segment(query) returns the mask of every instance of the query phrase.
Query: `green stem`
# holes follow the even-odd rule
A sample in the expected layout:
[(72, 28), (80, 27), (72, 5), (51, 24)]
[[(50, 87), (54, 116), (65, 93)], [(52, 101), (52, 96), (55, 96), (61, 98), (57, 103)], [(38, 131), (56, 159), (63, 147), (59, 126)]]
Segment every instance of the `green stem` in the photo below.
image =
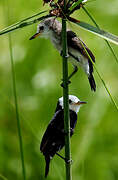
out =
[[(12, 42), (11, 36), (10, 33), (8, 37), (9, 43), (9, 50), (10, 54), (11, 66), (12, 82), (13, 88), (14, 100), (15, 106), (16, 118), (17, 122), (18, 136), (19, 140), (20, 152), (22, 167), (22, 170), (23, 180), (26, 180), (26, 178), (25, 166), (24, 159), (23, 146), (22, 135), (21, 131), (20, 118), (18, 104), (17, 96), (16, 87), (15, 71), (14, 66), (13, 57)], [(8, 5), (7, 3), (8, 8), (7, 11), (8, 25), (10, 20), (9, 16), (10, 18), (9, 13), (9, 1), (7, 1)]]
[[(71, 169), (71, 160), (70, 162), (71, 157), (70, 136), (70, 126), (69, 109), (69, 100), (68, 95), (69, 91), (68, 86), (68, 70), (67, 53), (67, 40), (66, 23), (66, 19), (67, 18), (63, 17), (62, 22), (62, 40), (63, 56), (63, 87), (64, 85), (63, 91), (64, 107), (64, 122), (65, 138), (65, 157), (68, 161), (70, 163), (65, 163), (66, 167), (66, 180), (72, 180)], [(66, 0), (64, 2), (64, 12), (66, 9)]]
[(8, 180), (6, 177), (1, 174), (0, 175), (0, 180)]
[[(95, 20), (84, 6), (82, 7), (85, 12), (89, 17), (98, 29), (100, 29), (99, 25), (97, 24)], [(112, 47), (108, 41), (106, 39), (105, 41), (109, 48), (114, 57), (114, 58), (118, 64), (118, 59)]]
[(118, 111), (118, 106), (111, 94), (103, 79), (100, 74), (99, 71), (98, 71), (96, 66), (89, 54), (86, 49), (85, 46), (81, 40), (81, 44), (86, 52), (94, 67), (97, 73), (105, 88), (109, 96), (117, 111)]
[(19, 115), (18, 102), (17, 98), (16, 85), (15, 75), (14, 64), (13, 60), (12, 45), (11, 37), (9, 34), (9, 47), (10, 51), (11, 67), (12, 72), (13, 88), (14, 98), (15, 104), (16, 116), (17, 122), (17, 126), (19, 139), (20, 151), (21, 159), (22, 167), (23, 179), (26, 180), (25, 165), (24, 160), (23, 145), (22, 137), (21, 128)]
[[(27, 26), (31, 25), (38, 22), (39, 21), (40, 21), (46, 18), (51, 17), (51, 15), (47, 15), (45, 16), (44, 16), (37, 18), (33, 20), (27, 21), (27, 20), (23, 20), (8, 27), (0, 31), (0, 35), (6, 34), (15, 30), (20, 29), (18, 28), (23, 28)], [(31, 18), (26, 18), (29, 20)]]
[[(2, 32), (6, 31), (24, 22), (30, 20), (35, 17), (40, 15), (48, 11), (43, 11), (41, 12), (40, 12), (31, 16), (24, 19), (20, 21), (18, 21), (18, 22), (11, 25), (3, 29), (2, 28)], [(0, 30), (0, 32), (1, 32), (1, 31)]]
[(80, 2), (81, 4), (83, 0), (79, 0), (74, 3), (73, 4), (70, 8), (69, 11), (70, 9), (70, 15), (76, 7), (79, 6)]
[[(90, 57), (91, 62), (92, 62), (94, 67), (96, 71), (104, 86), (106, 90), (109, 95), (110, 98), (118, 112), (118, 107), (114, 99), (111, 94), (104, 81), (96, 67), (94, 63)], [(87, 8), (86, 10), (84, 6), (83, 9), (90, 18), (97, 28), (100, 29), (100, 27), (99, 26), (91, 15), (87, 10)], [(115, 59), (118, 64), (118, 59), (112, 47), (106, 39), (105, 41), (107, 44)]]

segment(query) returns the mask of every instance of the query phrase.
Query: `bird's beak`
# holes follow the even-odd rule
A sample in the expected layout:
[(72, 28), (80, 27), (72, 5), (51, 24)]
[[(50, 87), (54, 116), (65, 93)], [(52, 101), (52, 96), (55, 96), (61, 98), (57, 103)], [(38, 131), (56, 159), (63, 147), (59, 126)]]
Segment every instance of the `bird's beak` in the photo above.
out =
[(36, 37), (40, 36), (41, 33), (40, 32), (35, 34), (28, 40), (31, 40), (36, 38)]
[(87, 104), (87, 102), (81, 101), (77, 101), (79, 102), (75, 103), (75, 105), (78, 105)]

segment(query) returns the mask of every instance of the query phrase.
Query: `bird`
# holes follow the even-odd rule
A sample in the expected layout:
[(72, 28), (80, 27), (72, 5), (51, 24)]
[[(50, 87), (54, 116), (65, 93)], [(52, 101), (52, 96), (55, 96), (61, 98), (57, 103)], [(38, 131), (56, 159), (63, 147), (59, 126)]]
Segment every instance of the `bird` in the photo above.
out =
[[(76, 33), (69, 29), (67, 29), (67, 38), (68, 54), (68, 58), (69, 62), (71, 62), (74, 68), (73, 72), (69, 75), (68, 80), (78, 71), (78, 67), (81, 67), (87, 76), (89, 81), (90, 86), (92, 91), (96, 91), (96, 84), (93, 75), (93, 63), (95, 63), (95, 57), (91, 51), (84, 43), (79, 37), (77, 37)], [(40, 22), (37, 27), (37, 32), (29, 39), (31, 40), (37, 38), (35, 37), (45, 38), (49, 38), (54, 46), (59, 52), (61, 55), (62, 53), (62, 25), (55, 17), (51, 17), (46, 19), (45, 19)], [(92, 62), (91, 60), (92, 58)]]
[[(45, 177), (47, 177), (49, 171), (49, 167), (51, 159), (53, 158), (55, 154), (59, 155), (61, 157), (66, 160), (66, 159), (57, 153), (64, 147), (65, 143), (65, 139), (64, 122), (64, 112), (63, 97), (61, 97), (60, 99), (59, 97), (56, 108), (54, 115), (52, 119), (49, 123), (45, 132), (42, 138), (42, 140), (40, 146), (40, 150), (43, 154), (45, 158), (46, 165), (45, 170)], [(77, 122), (77, 113), (78, 113), (81, 106), (82, 105), (87, 103), (83, 101), (80, 101), (77, 97), (73, 95), (69, 95), (69, 108), (70, 126), (70, 136), (72, 136), (74, 132), (75, 127)]]

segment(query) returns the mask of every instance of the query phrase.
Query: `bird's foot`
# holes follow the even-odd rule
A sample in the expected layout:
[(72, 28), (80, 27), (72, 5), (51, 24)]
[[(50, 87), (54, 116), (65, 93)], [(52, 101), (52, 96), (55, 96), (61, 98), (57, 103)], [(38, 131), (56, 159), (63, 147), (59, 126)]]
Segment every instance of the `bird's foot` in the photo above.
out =
[(74, 133), (74, 129), (72, 128), (70, 128), (70, 133), (73, 134)]
[[(61, 85), (61, 87), (65, 88), (64, 85), (64, 83), (59, 84)], [(68, 80), (67, 84), (68, 86), (71, 82), (72, 81)]]
[(72, 164), (73, 162), (73, 160), (72, 159), (68, 159), (64, 157), (57, 153), (55, 154), (57, 155), (62, 159), (68, 164)]
[(65, 57), (63, 54), (63, 51), (61, 51), (60, 56), (67, 58), (69, 58), (69, 54), (68, 53)]
[(71, 159), (66, 159), (65, 157), (65, 162), (68, 164), (72, 164), (73, 162), (73, 160)]

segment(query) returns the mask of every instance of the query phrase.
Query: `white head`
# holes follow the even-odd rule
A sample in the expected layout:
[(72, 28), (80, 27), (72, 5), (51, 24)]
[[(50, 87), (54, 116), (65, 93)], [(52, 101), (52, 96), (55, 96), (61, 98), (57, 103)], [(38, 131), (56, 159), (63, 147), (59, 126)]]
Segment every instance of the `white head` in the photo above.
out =
[(29, 39), (31, 40), (36, 38), (37, 37), (49, 38), (51, 35), (52, 30), (53, 32), (57, 30), (56, 29), (62, 30), (61, 29), (61, 23), (58, 21), (53, 17), (52, 19), (52, 17), (50, 18), (44, 19), (44, 20), (40, 22), (41, 23), (37, 26), (37, 30), (36, 34), (35, 34)]
[[(73, 95), (69, 95), (69, 109), (77, 113), (78, 113), (80, 108), (82, 104), (86, 104), (86, 102), (82, 101), (80, 101), (77, 97)], [(63, 97), (62, 97), (60, 98), (59, 99), (59, 103), (63, 110)]]
[(89, 0), (83, 0), (82, 3), (85, 3)]

